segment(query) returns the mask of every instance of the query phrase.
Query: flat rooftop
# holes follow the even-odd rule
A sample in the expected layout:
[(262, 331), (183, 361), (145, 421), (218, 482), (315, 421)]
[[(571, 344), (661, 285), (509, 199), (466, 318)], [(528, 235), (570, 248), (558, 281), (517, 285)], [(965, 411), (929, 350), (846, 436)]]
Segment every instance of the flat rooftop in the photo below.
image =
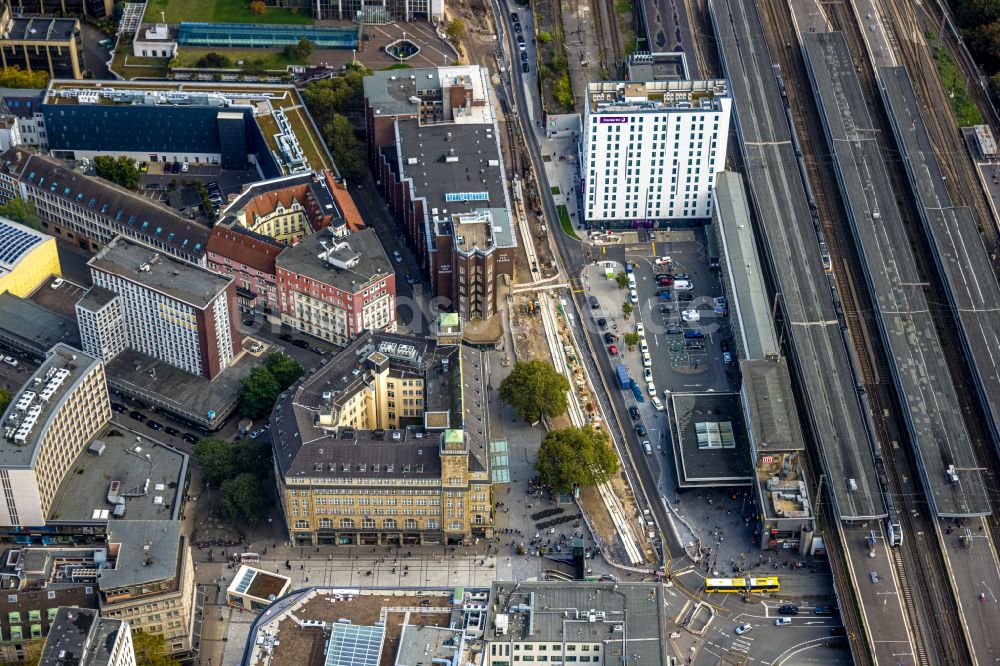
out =
[(207, 420), (206, 414), (211, 411), (216, 413), (216, 419), (231, 412), (237, 401), (242, 387), (242, 381), (261, 360), (244, 351), (237, 360), (212, 380), (182, 370), (170, 364), (127, 347), (107, 365), (105, 370), (110, 386), (145, 400), (150, 399), (172, 411), (200, 423)]
[[(422, 103), (441, 101), (440, 120), (456, 123), (494, 123), (493, 111), (489, 103), (489, 71), (477, 65), (466, 65), (432, 68), (376, 71), (364, 78), (363, 85), (364, 95), (375, 116), (420, 115)], [(469, 88), (473, 102), (472, 108), (462, 107), (452, 109), (450, 99), (443, 92), (454, 86)]]
[(53, 237), (4, 217), (0, 217), (0, 278), (14, 270), (25, 256), (44, 242), (53, 238)]
[(283, 250), (275, 259), (276, 266), (331, 286), (348, 293), (358, 293), (372, 283), (385, 279), (394, 273), (394, 268), (383, 248), (374, 229), (364, 229), (338, 239), (326, 230), (307, 235), (296, 244)]
[[(490, 598), (491, 611), (484, 636), (487, 640), (499, 642), (573, 642), (584, 640), (624, 647), (624, 654), (615, 657), (616, 662), (632, 664), (666, 664), (673, 653), (665, 638), (669, 632), (663, 598), (663, 586), (653, 583), (611, 583), (507, 582), (493, 582)], [(531, 605), (531, 622), (525, 609)], [(535, 631), (528, 635), (529, 623)]]
[(74, 320), (46, 309), (29, 300), (17, 296), (9, 292), (0, 293), (0, 340), (15, 348), (40, 356), (57, 344), (64, 344), (77, 349), (82, 345), (77, 324)]
[(809, 489), (803, 472), (804, 454), (800, 452), (783, 452), (763, 458), (757, 462), (756, 473), (766, 516), (773, 519), (807, 519), (811, 517), (811, 510)]
[(47, 523), (105, 523), (112, 519), (117, 504), (121, 503), (127, 520), (178, 520), (189, 460), (187, 454), (143, 435), (111, 423), (78, 456), (58, 487), (49, 511)]
[(996, 353), (1000, 342), (1000, 286), (974, 216), (968, 208), (953, 206), (943, 174), (933, 150), (910, 82), (904, 68), (879, 67), (879, 75), (891, 110), (889, 115), (919, 206), (923, 223), (951, 305), (956, 314), (974, 379), (981, 394), (994, 437), (1000, 436), (1000, 356)]
[(267, 600), (281, 596), (289, 587), (291, 582), (288, 577), (268, 572), (246, 565), (242, 565), (233, 577), (226, 592), (241, 594), (263, 600)]
[[(847, 207), (849, 221), (862, 255), (862, 264), (875, 305), (883, 338), (890, 355), (894, 378), (901, 397), (922, 476), (937, 515), (944, 517), (962, 517), (990, 514), (989, 500), (978, 467), (946, 360), (924, 292), (923, 284), (899, 210), (891, 201), (882, 204), (892, 187), (876, 137), (878, 133), (867, 111), (866, 102), (843, 33), (805, 33), (807, 63), (828, 141), (837, 165), (836, 172)], [(948, 469), (952, 466), (962, 469), (956, 481), (949, 481)]]
[(671, 111), (682, 112), (717, 111), (721, 109), (719, 100), (730, 96), (727, 80), (723, 79), (707, 80), (612, 81), (592, 81), (587, 84), (588, 112), (592, 114), (638, 113)]
[(71, 18), (25, 17), (18, 17), (10, 20), (6, 27), (3, 40), (5, 43), (26, 41), (35, 42), (67, 42), (79, 28), (79, 20)]
[(79, 307), (92, 312), (96, 312), (100, 310), (116, 298), (119, 294), (105, 288), (96, 285), (91, 287), (77, 303)]
[(750, 485), (753, 480), (750, 446), (739, 395), (734, 393), (673, 393), (669, 401), (669, 414), (679, 487), (696, 487)]
[(446, 124), (422, 125), (415, 120), (401, 120), (396, 123), (397, 139), (395, 147), (401, 178), (413, 180), (412, 197), (426, 199), (426, 213), (433, 222), (451, 223), (453, 215), (475, 213), (487, 209), (491, 220), (493, 241), (496, 246), (509, 247), (516, 244), (513, 230), (504, 169), (496, 124)]
[(780, 348), (771, 313), (772, 302), (764, 282), (764, 277), (756, 249), (756, 239), (750, 217), (749, 204), (741, 175), (735, 172), (720, 172), (717, 177), (712, 221), (714, 229), (720, 239), (722, 250), (725, 256), (725, 273), (724, 278), (731, 293), (730, 314), (739, 322), (741, 360), (750, 359), (762, 359), (771, 354), (780, 354)]
[(115, 275), (188, 304), (197, 309), (205, 309), (233, 282), (232, 278), (220, 275), (196, 265), (176, 258), (119, 235), (87, 262), (91, 268)]
[(823, 270), (819, 243), (811, 224), (801, 224), (812, 217), (800, 176), (782, 101), (766, 46), (767, 42), (754, 4), (745, 0), (709, 0), (709, 8), (723, 66), (738, 112), (739, 136), (757, 228), (762, 233), (766, 248), (762, 259), (768, 266), (774, 292), (781, 295), (779, 302), (790, 337), (794, 373), (804, 406), (809, 412), (807, 421), (823, 467), (829, 478), (837, 516), (843, 520), (862, 520), (886, 516), (874, 468), (868, 432), (857, 396), (847, 352), (840, 329), (827, 276)]
[(683, 80), (688, 79), (686, 57), (683, 51), (633, 54), (629, 56), (627, 65), (628, 69), (628, 80), (633, 81), (652, 81)]
[(121, 520), (112, 522), (108, 529), (107, 544), (120, 544), (114, 568), (103, 569), (99, 579), (99, 586), (102, 591), (171, 579), (177, 575), (181, 541), (180, 520)]
[(4, 437), (0, 439), (0, 468), (30, 468), (34, 466), (41, 435), (47, 431), (52, 419), (70, 393), (75, 390), (84, 377), (102, 362), (81, 351), (59, 343), (50, 352), (48, 357), (13, 397), (3, 416)]
[(743, 402), (750, 420), (750, 434), (753, 448), (757, 453), (783, 451), (800, 451), (806, 448), (787, 361), (784, 357), (764, 360), (740, 360)]
[(115, 619), (101, 618), (96, 610), (67, 607), (60, 607), (53, 621), (38, 666), (104, 666), (111, 663), (116, 638), (123, 622)]
[(395, 666), (423, 666), (431, 663), (431, 659), (445, 659), (451, 662), (462, 639), (463, 631), (446, 627), (424, 626), (413, 624), (407, 624), (403, 627), (399, 649), (395, 658)]

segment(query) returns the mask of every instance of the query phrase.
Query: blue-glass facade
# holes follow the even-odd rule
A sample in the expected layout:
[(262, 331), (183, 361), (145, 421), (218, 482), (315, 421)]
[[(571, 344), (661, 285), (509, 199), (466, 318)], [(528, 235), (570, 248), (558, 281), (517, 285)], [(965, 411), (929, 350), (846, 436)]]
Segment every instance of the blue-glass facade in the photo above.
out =
[(359, 31), (357, 26), (332, 27), (334, 26), (279, 25), (181, 22), (179, 26), (177, 39), (178, 45), (185, 46), (242, 48), (277, 48), (297, 44), (302, 37), (311, 40), (319, 49), (358, 49)]

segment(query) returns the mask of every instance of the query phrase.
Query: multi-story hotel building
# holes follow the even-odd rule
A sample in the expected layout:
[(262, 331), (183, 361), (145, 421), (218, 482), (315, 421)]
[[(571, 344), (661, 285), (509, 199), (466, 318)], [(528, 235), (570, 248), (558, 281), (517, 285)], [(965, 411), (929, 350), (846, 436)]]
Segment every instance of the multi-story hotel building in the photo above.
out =
[(34, 203), (42, 230), (94, 253), (119, 235), (142, 242), (163, 252), (203, 266), (209, 228), (186, 219), (173, 210), (100, 178), (86, 176), (51, 158), (31, 153), (22, 147), (14, 147), (0, 156), (0, 204), (18, 196)]
[(712, 194), (716, 174), (724, 170), (732, 102), (726, 80), (687, 81), (672, 80), (645, 82), (592, 82), (588, 84), (583, 136), (580, 143), (585, 221), (596, 225), (620, 227), (654, 223), (660, 220), (708, 219), (712, 212)]
[(501, 286), (513, 276), (513, 259), (516, 240), (496, 120), (489, 94), (489, 72), (477, 65), (401, 71), (376, 72), (364, 80), (369, 159), (393, 215), (400, 221), (421, 265), (429, 277), (434, 296), (446, 298), (463, 320), (490, 319), (502, 301)]
[(103, 363), (98, 359), (66, 345), (57, 344), (43, 363), (11, 401), (3, 416), (3, 437), (0, 441), (0, 485), (4, 498), (0, 506), (0, 526), (44, 526), (52, 502), (63, 478), (77, 456), (87, 445), (90, 440), (112, 417)]
[(270, 420), (279, 495), (291, 541), (299, 544), (462, 543), (491, 534), (492, 502), (488, 450), (488, 417), (484, 355), (470, 347), (400, 334), (365, 332), (315, 373), (285, 393), (276, 406)]
[(281, 252), (276, 259), (278, 299), (282, 323), (342, 346), (364, 331), (396, 329), (396, 294), (395, 273), (373, 229), (367, 229), (341, 237), (327, 229), (306, 237), (296, 245)]
[(39, 661), (40, 666), (133, 666), (137, 664), (130, 627), (128, 621), (101, 618), (96, 610), (60, 606), (54, 619)]
[[(229, 366), (242, 349), (236, 321), (236, 286), (232, 279), (180, 260), (123, 237), (117, 237), (88, 262), (94, 285), (114, 293), (114, 297), (93, 295), (94, 304), (78, 308), (80, 327), (94, 327), (81, 333), (81, 338), (95, 355), (113, 347), (105, 343), (111, 336), (124, 334), (127, 347), (161, 360), (187, 372), (212, 379)], [(120, 319), (116, 319), (107, 309), (119, 307), (108, 301), (120, 302)]]

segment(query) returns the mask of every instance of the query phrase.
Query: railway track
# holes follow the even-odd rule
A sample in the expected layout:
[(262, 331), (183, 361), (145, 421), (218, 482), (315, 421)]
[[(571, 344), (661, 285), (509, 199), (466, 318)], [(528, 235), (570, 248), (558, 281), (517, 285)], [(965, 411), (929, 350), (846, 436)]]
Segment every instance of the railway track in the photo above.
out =
[[(934, 524), (920, 490), (913, 486), (915, 463), (898, 444), (904, 431), (893, 386), (882, 379), (891, 377), (884, 348), (874, 341), (877, 329), (869, 293), (854, 283), (852, 276), (862, 274), (854, 243), (846, 224), (846, 212), (839, 197), (827, 197), (824, 193), (838, 191), (830, 159), (819, 131), (818, 109), (800, 82), (807, 81), (801, 59), (794, 57), (798, 39), (793, 32), (787, 4), (772, 0), (758, 4), (766, 28), (776, 42), (770, 51), (776, 55), (785, 77), (797, 133), (801, 142), (827, 249), (837, 269), (834, 278), (847, 326), (855, 351), (855, 359), (871, 413), (883, 471), (882, 480), (890, 485), (883, 489), (900, 504), (899, 517), (907, 537), (902, 548), (892, 550), (897, 580), (915, 641), (915, 658), (922, 664), (934, 663), (938, 656), (948, 655), (948, 663), (966, 663), (963, 638), (958, 624), (941, 616), (957, 614), (935, 612), (945, 608), (954, 608), (954, 598), (940, 592), (950, 588), (942, 554), (933, 538)], [(848, 7), (842, 3), (824, 3), (834, 14), (838, 13), (857, 50), (860, 38)], [(861, 66), (862, 77), (867, 73), (869, 86), (873, 72)]]
[[(614, 0), (591, 0), (592, 13), (595, 20), (596, 34), (598, 38), (598, 49), (602, 62), (602, 69), (606, 70), (613, 81), (620, 78), (619, 74), (623, 66), (624, 52), (621, 46)], [(642, 0), (632, 0), (637, 3)]]

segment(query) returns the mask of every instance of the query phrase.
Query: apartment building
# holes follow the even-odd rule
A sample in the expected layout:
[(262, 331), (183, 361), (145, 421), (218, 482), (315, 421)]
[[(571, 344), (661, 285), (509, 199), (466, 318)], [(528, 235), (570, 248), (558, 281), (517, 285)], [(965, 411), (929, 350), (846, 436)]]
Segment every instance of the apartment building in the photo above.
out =
[(3, 415), (3, 437), (0, 441), (0, 485), (5, 499), (0, 507), (0, 527), (43, 526), (60, 484), (75, 459), (93, 437), (112, 417), (103, 364), (100, 360), (81, 351), (63, 344), (57, 344), (50, 352), (48, 357), (22, 388), (14, 395)]
[(276, 271), (279, 307), (282, 323), (339, 345), (345, 344), (367, 330), (396, 330), (396, 287), (394, 270), (373, 229), (366, 229), (341, 237), (329, 229), (305, 237), (297, 245), (285, 249), (276, 257)]
[(37, 666), (137, 666), (130, 624), (126, 621), (101, 618), (96, 610), (67, 607), (60, 607), (56, 615)]
[(713, 190), (716, 174), (724, 170), (732, 102), (727, 82), (723, 80), (688, 81), (665, 80), (644, 82), (592, 82), (588, 84), (583, 133), (580, 144), (584, 217), (587, 222), (600, 227), (630, 227), (653, 224), (659, 221), (704, 220), (711, 216)]
[(207, 245), (207, 268), (213, 272), (232, 278), (235, 283), (239, 309), (243, 311), (262, 312), (274, 321), (279, 321), (279, 312), (276, 270), (276, 258), (286, 247), (283, 243), (236, 225), (228, 227), (218, 222), (213, 228)]
[(61, 275), (61, 270), (54, 237), (0, 216), (0, 293), (9, 292), (19, 297), (26, 297), (51, 277)]
[(26, 589), (20, 587), (18, 578), (14, 572), (8, 558), (13, 551), (0, 552), (4, 566), (0, 567), (5, 593), (0, 596), (0, 663), (7, 664), (22, 663), (38, 657), (52, 628), (60, 608), (66, 606), (96, 610), (98, 606), (97, 590), (92, 586), (55, 586), (51, 589), (37, 588)]
[(4, 68), (17, 67), (30, 72), (46, 72), (51, 78), (68, 79), (83, 79), (87, 73), (80, 31), (80, 21), (74, 18), (28, 17), (11, 17), (9, 6), (4, 4), (0, 18), (0, 63)]
[(450, 308), (465, 320), (487, 320), (495, 314), (503, 299), (500, 291), (512, 276), (516, 236), (492, 100), (487, 70), (474, 65), (428, 69), (381, 71), (364, 78), (364, 90), (369, 159), (393, 216), (402, 224), (408, 240), (431, 283), (434, 297), (446, 299)]
[(175, 211), (101, 178), (91, 177), (52, 158), (31, 153), (22, 147), (15, 147), (0, 156), (0, 204), (19, 197), (33, 202), (40, 219), (41, 230), (94, 253), (120, 234), (139, 241), (175, 257), (204, 266), (209, 229), (183, 217)]
[(530, 582), (499, 581), (492, 584), (489, 603), (490, 611), (484, 635), (484, 666), (512, 666), (526, 662), (543, 662), (551, 666), (650, 664), (669, 666), (676, 663), (672, 648), (665, 639), (673, 623), (667, 616), (663, 588), (659, 583), (610, 582), (606, 583), (562, 582)]
[(47, 147), (47, 138), (41, 106), (45, 91), (41, 89), (22, 89), (0, 88), (0, 99), (3, 103), (2, 113), (6, 120), (0, 141), (0, 148), (5, 152), (11, 147), (23, 144), (36, 146), (44, 151)]
[(123, 331), (126, 337), (126, 347), (152, 356), (189, 373), (212, 379), (229, 366), (242, 349), (236, 321), (236, 286), (232, 279), (157, 251), (119, 235), (88, 262), (94, 285), (115, 293), (120, 303), (121, 320), (88, 316), (80, 319), (81, 326), (96, 327), (80, 334), (91, 345), (105, 341), (117, 331)]
[(465, 543), (492, 534), (492, 499), (488, 452), (487, 396), (482, 353), (471, 348), (408, 335), (366, 331), (335, 357), (279, 399), (270, 420), (279, 496), (290, 540), (297, 544), (372, 545), (376, 544)]
[(349, 229), (327, 182), (327, 173), (317, 174), (310, 172), (257, 182), (247, 186), (221, 213), (219, 224), (232, 228), (239, 227), (286, 244), (293, 244), (305, 236), (329, 227), (333, 233), (339, 236), (348, 233)]

